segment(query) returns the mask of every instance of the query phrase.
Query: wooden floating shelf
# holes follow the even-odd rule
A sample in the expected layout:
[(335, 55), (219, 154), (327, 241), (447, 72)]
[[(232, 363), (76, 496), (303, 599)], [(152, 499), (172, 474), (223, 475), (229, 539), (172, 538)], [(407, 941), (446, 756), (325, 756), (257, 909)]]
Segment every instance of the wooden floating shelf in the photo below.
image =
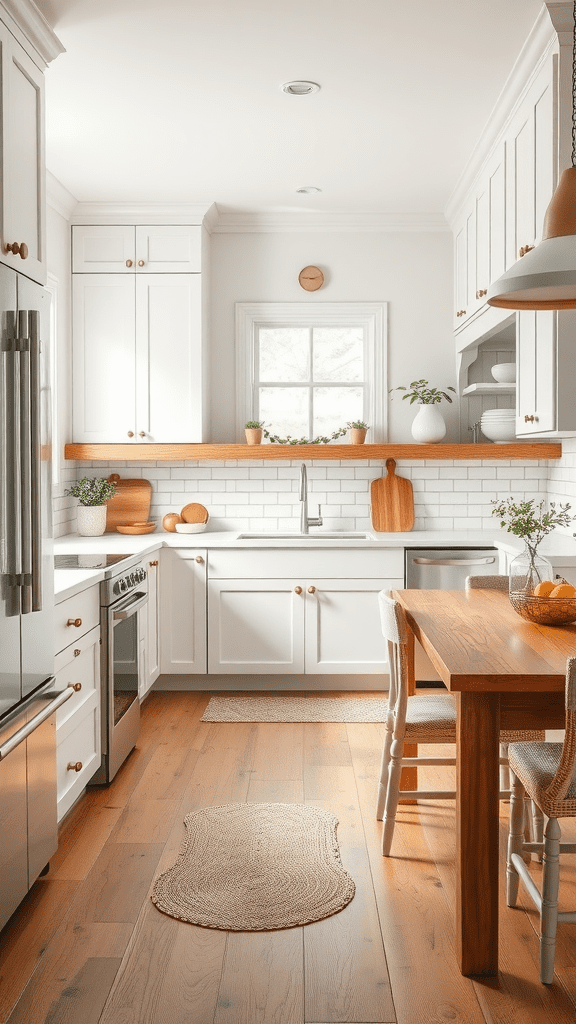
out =
[(78, 461), (133, 462), (207, 460), (345, 460), (385, 460), (389, 458), (411, 460), (435, 459), (452, 460), (539, 460), (560, 459), (563, 447), (558, 442), (517, 442), (508, 444), (434, 444), (286, 445), (266, 444), (253, 446), (234, 444), (65, 444), (65, 459)]

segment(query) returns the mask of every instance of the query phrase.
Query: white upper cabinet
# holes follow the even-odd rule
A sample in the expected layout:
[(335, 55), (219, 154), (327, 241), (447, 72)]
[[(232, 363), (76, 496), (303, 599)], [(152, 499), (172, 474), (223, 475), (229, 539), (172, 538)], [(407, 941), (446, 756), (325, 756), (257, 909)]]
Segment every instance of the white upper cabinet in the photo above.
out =
[(112, 274), (73, 274), (73, 436), (76, 443), (159, 443), (200, 442), (202, 438), (203, 395), (202, 391), (201, 274), (118, 275)]
[(44, 108), (44, 77), (42, 72), (8, 30), (0, 23), (1, 98), (2, 152), (0, 160), (1, 186), (1, 233), (0, 261), (42, 284), (46, 281), (45, 232)]
[(574, 402), (574, 381), (576, 377), (576, 348), (574, 344), (576, 333), (576, 310), (558, 311), (523, 311), (517, 315), (517, 350), (518, 354), (517, 409), (516, 434), (520, 437), (538, 436), (543, 437), (572, 436), (576, 433), (576, 406)]
[(120, 274), (201, 273), (201, 227), (197, 225), (75, 225), (73, 229), (72, 260), (74, 273), (116, 273)]

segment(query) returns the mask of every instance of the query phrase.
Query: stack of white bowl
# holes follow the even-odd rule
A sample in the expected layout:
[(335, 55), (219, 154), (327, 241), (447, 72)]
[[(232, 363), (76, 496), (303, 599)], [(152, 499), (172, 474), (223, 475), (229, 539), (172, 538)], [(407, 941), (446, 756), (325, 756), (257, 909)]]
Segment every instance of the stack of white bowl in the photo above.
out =
[(506, 443), (516, 440), (515, 423), (515, 409), (491, 409), (486, 411), (482, 414), (481, 421), (481, 429), (483, 434), (489, 439), (495, 443)]

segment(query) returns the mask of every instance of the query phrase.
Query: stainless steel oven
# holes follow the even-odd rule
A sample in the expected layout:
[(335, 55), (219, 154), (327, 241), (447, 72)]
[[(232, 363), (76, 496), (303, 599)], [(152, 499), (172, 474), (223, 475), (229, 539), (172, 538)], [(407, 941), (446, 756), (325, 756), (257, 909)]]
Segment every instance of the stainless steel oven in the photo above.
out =
[(139, 697), (143, 684), (144, 661), (141, 655), (146, 623), (144, 615), (148, 598), (147, 572), (139, 555), (115, 554), (109, 555), (84, 553), (58, 554), (54, 560), (56, 569), (103, 569), (106, 577), (100, 584), (101, 670), (101, 723), (102, 757), (101, 766), (89, 784), (109, 783), (137, 742), (140, 716)]

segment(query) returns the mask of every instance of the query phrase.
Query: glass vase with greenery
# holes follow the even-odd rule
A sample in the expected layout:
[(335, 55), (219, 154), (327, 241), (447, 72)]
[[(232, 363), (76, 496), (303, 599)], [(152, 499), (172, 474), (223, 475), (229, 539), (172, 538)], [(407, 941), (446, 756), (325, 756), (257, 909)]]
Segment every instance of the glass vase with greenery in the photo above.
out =
[(537, 504), (534, 499), (518, 501), (511, 497), (493, 503), (492, 515), (499, 517), (501, 527), (524, 541), (524, 550), (511, 561), (509, 572), (510, 593), (527, 592), (532, 593), (537, 584), (553, 578), (553, 570), (551, 564), (537, 552), (538, 546), (544, 538), (556, 529), (569, 527), (575, 517), (568, 514), (571, 506), (550, 502), (548, 510), (544, 499)]

